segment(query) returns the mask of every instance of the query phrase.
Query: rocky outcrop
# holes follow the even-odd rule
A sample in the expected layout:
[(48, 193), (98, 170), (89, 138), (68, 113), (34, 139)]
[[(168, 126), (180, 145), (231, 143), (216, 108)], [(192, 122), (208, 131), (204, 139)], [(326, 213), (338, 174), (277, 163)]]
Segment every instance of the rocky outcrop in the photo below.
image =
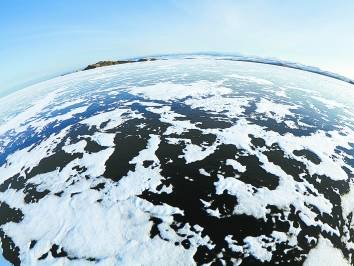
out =
[(106, 66), (116, 65), (121, 64), (131, 63), (140, 62), (149, 61), (153, 61), (158, 60), (155, 58), (139, 58), (141, 59), (133, 60), (124, 60), (110, 61), (112, 60), (104, 61), (100, 61), (94, 64), (91, 64), (84, 68), (83, 70), (87, 70), (96, 68)]

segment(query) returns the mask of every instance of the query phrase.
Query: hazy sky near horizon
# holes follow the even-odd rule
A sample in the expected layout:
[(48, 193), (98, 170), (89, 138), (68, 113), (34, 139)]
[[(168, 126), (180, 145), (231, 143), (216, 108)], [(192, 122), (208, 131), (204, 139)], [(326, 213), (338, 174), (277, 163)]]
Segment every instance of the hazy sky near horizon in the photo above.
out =
[(315, 66), (347, 76), (354, 79), (354, 1), (350, 0), (333, 1), (319, 0), (306, 1), (272, 0), (235, 1), (229, 0), (159, 0), (151, 1), (137, 0), (127, 1), (63, 0), (59, 1), (41, 0), (6, 0), (0, 2), (0, 96), (21, 87), (26, 83), (74, 70), (99, 60), (125, 58), (155, 54), (213, 51), (278, 58)]

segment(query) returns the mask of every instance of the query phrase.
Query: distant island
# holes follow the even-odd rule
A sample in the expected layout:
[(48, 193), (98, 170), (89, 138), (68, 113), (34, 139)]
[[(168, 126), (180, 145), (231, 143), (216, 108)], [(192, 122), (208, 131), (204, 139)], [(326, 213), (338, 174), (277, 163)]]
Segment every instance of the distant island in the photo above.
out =
[(141, 59), (131, 60), (123, 60), (111, 61), (112, 60), (105, 61), (100, 61), (96, 63), (92, 64), (91, 64), (84, 68), (83, 70), (88, 70), (100, 67), (107, 66), (122, 64), (138, 62), (153, 61), (158, 60), (155, 58), (139, 58)]

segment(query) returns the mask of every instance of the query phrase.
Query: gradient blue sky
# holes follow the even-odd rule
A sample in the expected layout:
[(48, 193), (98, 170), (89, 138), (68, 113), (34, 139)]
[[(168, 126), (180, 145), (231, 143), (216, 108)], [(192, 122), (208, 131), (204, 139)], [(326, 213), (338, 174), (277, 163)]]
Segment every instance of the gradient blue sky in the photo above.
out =
[(180, 52), (213, 51), (272, 57), (316, 66), (354, 78), (354, 0), (331, 1), (319, 0), (304, 1), (277, 0), (257, 1), (167, 0), (145, 1), (141, 0), (125, 1), (62, 0), (58, 1), (46, 0), (2, 0), (0, 4), (0, 95), (4, 95), (29, 83), (76, 69), (99, 60), (125, 58), (143, 55)]

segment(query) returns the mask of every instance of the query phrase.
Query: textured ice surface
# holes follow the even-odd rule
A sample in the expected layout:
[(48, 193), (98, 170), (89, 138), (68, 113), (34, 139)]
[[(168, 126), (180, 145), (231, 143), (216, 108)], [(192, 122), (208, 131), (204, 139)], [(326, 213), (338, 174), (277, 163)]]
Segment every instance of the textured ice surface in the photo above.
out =
[(231, 263), (235, 265), (278, 264), (335, 265), (353, 265), (354, 240), (353, 209), (354, 187), (354, 89), (351, 85), (332, 79), (296, 70), (257, 64), (208, 59), (175, 59), (120, 65), (71, 74), (32, 86), (0, 100), (0, 235), (3, 257), (14, 264), (33, 265), (63, 264), (74, 265), (186, 265), (218, 263)]

